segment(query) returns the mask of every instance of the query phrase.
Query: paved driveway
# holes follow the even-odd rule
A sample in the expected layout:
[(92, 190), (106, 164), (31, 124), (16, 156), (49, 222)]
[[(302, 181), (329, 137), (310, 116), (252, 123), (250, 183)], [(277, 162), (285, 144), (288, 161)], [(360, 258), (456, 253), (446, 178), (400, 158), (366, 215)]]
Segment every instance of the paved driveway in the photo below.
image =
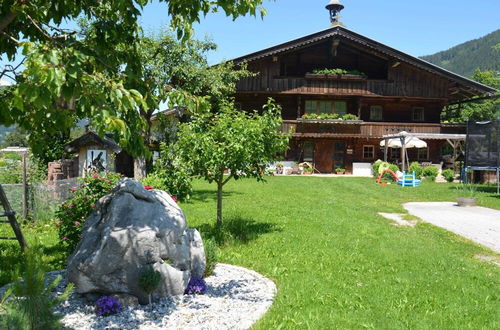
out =
[(413, 202), (404, 204), (403, 207), (411, 214), (420, 218), (424, 221), (443, 228), (462, 236), (491, 249), (500, 254), (500, 211), (482, 207), (459, 207), (453, 202)]

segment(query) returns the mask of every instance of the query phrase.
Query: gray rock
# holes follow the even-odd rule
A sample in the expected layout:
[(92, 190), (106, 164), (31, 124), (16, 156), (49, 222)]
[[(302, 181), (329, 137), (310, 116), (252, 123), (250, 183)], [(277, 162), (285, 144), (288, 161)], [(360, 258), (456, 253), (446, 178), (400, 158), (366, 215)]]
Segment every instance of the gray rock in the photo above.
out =
[(137, 297), (140, 303), (147, 303), (148, 299), (138, 285), (138, 277), (141, 270), (145, 267), (151, 266), (162, 274), (162, 282), (152, 295), (154, 299), (183, 293), (191, 276), (200, 277), (205, 268), (205, 257), (201, 237), (196, 230), (187, 228), (185, 217), (182, 211), (167, 193), (157, 190), (148, 191), (137, 181), (130, 179), (122, 179), (110, 193), (99, 200), (92, 215), (86, 220), (82, 232), (82, 237), (75, 251), (68, 260), (67, 279), (74, 283), (77, 293), (93, 293), (110, 294), (121, 293), (130, 294)]
[(112, 297), (116, 299), (121, 303), (123, 307), (134, 307), (139, 305), (139, 303), (138, 298), (132, 295), (126, 294), (113, 294)]

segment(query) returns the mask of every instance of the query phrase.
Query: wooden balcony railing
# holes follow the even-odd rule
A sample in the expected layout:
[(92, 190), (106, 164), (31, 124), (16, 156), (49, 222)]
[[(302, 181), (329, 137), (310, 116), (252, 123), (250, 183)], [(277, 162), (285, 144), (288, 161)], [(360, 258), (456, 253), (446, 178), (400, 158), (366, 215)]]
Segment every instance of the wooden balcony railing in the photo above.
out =
[(381, 138), (385, 135), (391, 134), (395, 134), (402, 131), (406, 131), (410, 133), (448, 133), (449, 129), (447, 126), (436, 123), (403, 123), (381, 122), (348, 122), (344, 123), (340, 122), (330, 123), (326, 122), (322, 124), (320, 120), (313, 121), (291, 120), (284, 120), (282, 124), (282, 131), (294, 134), (309, 134), (313, 133), (322, 134), (326, 134), (330, 136), (337, 134), (341, 136), (349, 135), (355, 137), (355, 136), (364, 137)]
[(388, 80), (375, 80), (371, 79), (353, 80), (325, 79), (321, 80), (296, 77), (272, 77), (259, 76), (244, 78), (238, 84), (236, 89), (240, 92), (266, 92), (302, 94), (325, 94), (348, 95), (365, 96), (374, 95), (397, 96), (409, 96), (435, 98), (445, 97), (447, 91), (442, 88), (436, 88), (430, 85), (416, 87), (411, 81), (401, 81), (398, 83)]

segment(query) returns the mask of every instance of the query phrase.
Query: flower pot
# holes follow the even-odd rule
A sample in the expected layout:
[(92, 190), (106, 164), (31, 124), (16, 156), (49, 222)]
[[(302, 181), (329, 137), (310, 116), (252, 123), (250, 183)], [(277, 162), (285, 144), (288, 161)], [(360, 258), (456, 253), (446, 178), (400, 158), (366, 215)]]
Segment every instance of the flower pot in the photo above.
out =
[(460, 207), (467, 207), (476, 206), (476, 198), (472, 197), (457, 197), (457, 205)]
[(336, 172), (337, 175), (343, 175), (346, 173), (344, 172)]
[(303, 172), (304, 175), (311, 175), (314, 173), (310, 172)]

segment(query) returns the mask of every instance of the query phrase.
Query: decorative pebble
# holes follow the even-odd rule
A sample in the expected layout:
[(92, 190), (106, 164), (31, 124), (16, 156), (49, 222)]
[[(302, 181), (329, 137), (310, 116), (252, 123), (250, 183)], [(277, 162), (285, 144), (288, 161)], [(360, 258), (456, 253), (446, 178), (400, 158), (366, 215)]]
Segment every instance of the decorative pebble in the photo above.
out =
[[(65, 329), (77, 329), (81, 330), (100, 329), (232, 329), (248, 329), (269, 309), (276, 293), (276, 286), (272, 281), (257, 273), (242, 267), (224, 264), (217, 264), (212, 276), (206, 278), (207, 289), (204, 295), (183, 295), (164, 298), (150, 305), (127, 307), (120, 313), (105, 317), (96, 317), (95, 312), (95, 307), (79, 294), (74, 291), (69, 299), (56, 308), (55, 312), (62, 316), (62, 324)], [(47, 280), (51, 282), (57, 275), (66, 275), (64, 270), (47, 273)], [(62, 279), (55, 290), (59, 294), (63, 292), (67, 284), (66, 280)]]

